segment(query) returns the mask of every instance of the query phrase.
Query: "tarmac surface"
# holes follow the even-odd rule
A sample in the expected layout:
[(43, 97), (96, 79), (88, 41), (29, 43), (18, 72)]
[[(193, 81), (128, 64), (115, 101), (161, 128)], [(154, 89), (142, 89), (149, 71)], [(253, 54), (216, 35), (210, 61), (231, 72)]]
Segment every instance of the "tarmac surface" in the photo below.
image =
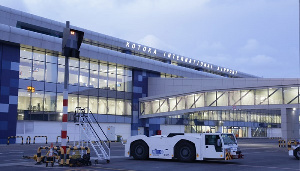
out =
[[(159, 160), (155, 159), (145, 160), (142, 161), (124, 157), (124, 146), (118, 142), (111, 143), (111, 158), (110, 163), (106, 163), (106, 161), (102, 161), (98, 164), (94, 164), (92, 159), (92, 166), (80, 167), (66, 167), (68, 166), (60, 167), (56, 162), (53, 168), (48, 166), (47, 168), (45, 164), (39, 165), (35, 165), (36, 162), (32, 159), (23, 159), (23, 156), (32, 156), (36, 154), (39, 146), (49, 146), (49, 144), (33, 144), (28, 145), (12, 144), (8, 145), (0, 144), (0, 170), (4, 171), (8, 170), (12, 171), (19, 170), (25, 171), (34, 170), (61, 170), (74, 171), (81, 170), (92, 171), (96, 170), (111, 171), (119, 170), (120, 171), (145, 171), (149, 170), (164, 171), (170, 171), (174, 170), (178, 171), (185, 170), (185, 171), (202, 170), (208, 171), (213, 170), (223, 171), (242, 170), (252, 170), (250, 171), (261, 170), (267, 171), (276, 170), (292, 171), (296, 170), (300, 171), (300, 160), (296, 160), (296, 158), (288, 156), (287, 147), (278, 147), (278, 140), (274, 139), (238, 139), (238, 143), (241, 150), (244, 155), (244, 159), (239, 159), (227, 161), (197, 161), (190, 163), (185, 163), (174, 160)], [(92, 158), (94, 154), (91, 151)], [(42, 155), (46, 154), (42, 151)]]

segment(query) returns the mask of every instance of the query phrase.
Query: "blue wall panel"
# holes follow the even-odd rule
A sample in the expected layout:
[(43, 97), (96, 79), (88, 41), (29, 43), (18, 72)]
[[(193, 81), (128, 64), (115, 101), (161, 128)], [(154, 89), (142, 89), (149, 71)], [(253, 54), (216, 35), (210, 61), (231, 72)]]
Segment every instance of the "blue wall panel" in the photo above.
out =
[(146, 97), (148, 94), (148, 77), (160, 77), (160, 73), (148, 71), (144, 71), (135, 69), (133, 71), (133, 82), (132, 109), (133, 113), (132, 114), (131, 135), (137, 135), (138, 133), (138, 127), (144, 127), (144, 134), (147, 136), (151, 136), (156, 134), (156, 131), (160, 129), (160, 118), (151, 118), (158, 121), (150, 123), (149, 124), (149, 119), (139, 119), (139, 111), (140, 113), (139, 106), (139, 98)]
[[(20, 45), (11, 44), (3, 42), (0, 42), (0, 67), (1, 65), (0, 72), (0, 124), (1, 122), (0, 131), (0, 144), (7, 144), (7, 136), (16, 136), (17, 111), (17, 105), (16, 103), (18, 94), (19, 78), (19, 74), (20, 52)], [(10, 143), (14, 143), (15, 142), (14, 138)]]

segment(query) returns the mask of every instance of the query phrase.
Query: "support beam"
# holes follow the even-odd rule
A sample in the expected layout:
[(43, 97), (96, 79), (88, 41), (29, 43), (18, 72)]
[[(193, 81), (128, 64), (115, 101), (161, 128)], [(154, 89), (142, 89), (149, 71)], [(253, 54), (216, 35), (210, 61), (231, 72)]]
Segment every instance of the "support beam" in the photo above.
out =
[(296, 108), (282, 108), (281, 111), (281, 124), (282, 138), (287, 141), (287, 140), (294, 139), (299, 139), (299, 112), (300, 110)]

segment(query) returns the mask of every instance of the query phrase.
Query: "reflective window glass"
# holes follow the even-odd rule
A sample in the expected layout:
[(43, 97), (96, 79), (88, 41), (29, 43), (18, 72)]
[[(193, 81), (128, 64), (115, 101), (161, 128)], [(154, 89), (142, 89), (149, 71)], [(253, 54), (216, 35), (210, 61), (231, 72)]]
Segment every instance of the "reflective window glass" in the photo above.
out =
[(33, 80), (42, 81), (44, 81), (45, 64), (45, 62), (37, 61), (33, 61), (33, 65), (32, 74)]
[(101, 114), (107, 114), (107, 108), (108, 110), (107, 101), (105, 98), (99, 98), (98, 103), (98, 113)]
[(32, 60), (20, 58), (19, 73), (19, 78), (28, 79), (32, 80), (30, 79), (33, 79), (31, 77), (32, 71), (31, 73), (32, 67)]
[(32, 59), (32, 49), (22, 48), (21, 48), (20, 52), (20, 56), (21, 58)]
[(69, 84), (76, 85), (78, 85), (78, 80), (79, 72), (79, 68), (71, 67), (69, 67)]
[(89, 69), (89, 61), (86, 59), (80, 59), (80, 68), (87, 69)]
[(56, 98), (56, 93), (52, 92), (45, 92), (44, 107), (44, 111), (50, 111), (55, 112), (56, 102), (57, 96)]
[(34, 50), (33, 53), (33, 59), (36, 60), (41, 61), (45, 61), (45, 52), (43, 51), (38, 51)]
[(65, 71), (64, 73), (65, 69), (65, 66), (63, 65), (58, 65), (58, 77), (57, 82), (60, 83), (64, 83), (64, 75)]
[(57, 81), (57, 64), (51, 63), (46, 63), (46, 77), (45, 75), (46, 82), (51, 82), (56, 83)]
[(115, 99), (108, 99), (108, 103), (107, 101), (108, 105), (107, 110), (108, 108), (107, 113), (108, 114), (115, 114), (116, 112), (116, 104)]
[(57, 55), (49, 53), (46, 53), (46, 62), (53, 63), (55, 63), (56, 64), (58, 59)]
[(79, 80), (80, 86), (83, 86), (88, 87), (89, 82), (88, 84), (89, 73), (89, 70), (84, 69), (80, 69), (80, 75)]

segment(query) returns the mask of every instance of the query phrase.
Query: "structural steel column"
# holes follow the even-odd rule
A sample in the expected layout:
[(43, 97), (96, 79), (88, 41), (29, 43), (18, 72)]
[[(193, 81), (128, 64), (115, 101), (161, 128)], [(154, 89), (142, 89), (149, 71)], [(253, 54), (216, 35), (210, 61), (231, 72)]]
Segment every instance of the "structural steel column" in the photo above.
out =
[(299, 112), (300, 110), (295, 108), (282, 108), (281, 111), (281, 124), (282, 138), (287, 141), (287, 140), (294, 139), (299, 139)]

